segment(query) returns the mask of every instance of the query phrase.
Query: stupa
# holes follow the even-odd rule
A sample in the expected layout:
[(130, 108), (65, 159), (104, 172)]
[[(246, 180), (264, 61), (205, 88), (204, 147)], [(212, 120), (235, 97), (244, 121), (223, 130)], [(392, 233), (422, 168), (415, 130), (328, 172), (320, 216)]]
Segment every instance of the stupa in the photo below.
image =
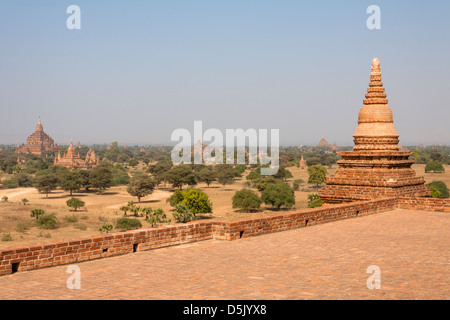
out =
[(400, 150), (399, 144), (399, 136), (394, 127), (392, 110), (388, 105), (385, 90), (381, 81), (381, 70), (378, 58), (373, 58), (369, 87), (362, 107), (359, 112), (358, 125), (354, 134), (354, 144), (353, 151), (338, 152), (343, 159), (338, 161), (339, 168), (333, 177), (327, 177), (326, 184), (318, 193), (319, 197), (326, 203), (337, 203), (372, 199), (381, 197), (414, 196), (426, 197), (431, 195), (429, 190), (425, 185), (424, 177), (417, 177), (415, 171), (410, 167), (415, 161), (409, 159), (411, 152), (407, 150)]
[(58, 151), (58, 146), (54, 142), (54, 141), (48, 134), (43, 131), (43, 127), (41, 123), (40, 116), (38, 122), (35, 132), (28, 137), (26, 145), (22, 144), (19, 148), (16, 149), (15, 153), (30, 153), (39, 155), (43, 152), (48, 151), (54, 152)]
[(62, 157), (58, 152), (58, 154), (54, 161), (54, 165), (63, 166), (69, 168), (82, 168), (87, 169), (95, 167), (99, 164), (99, 158), (91, 148), (86, 155), (86, 157), (84, 161), (77, 152), (73, 144), (72, 139), (66, 154)]

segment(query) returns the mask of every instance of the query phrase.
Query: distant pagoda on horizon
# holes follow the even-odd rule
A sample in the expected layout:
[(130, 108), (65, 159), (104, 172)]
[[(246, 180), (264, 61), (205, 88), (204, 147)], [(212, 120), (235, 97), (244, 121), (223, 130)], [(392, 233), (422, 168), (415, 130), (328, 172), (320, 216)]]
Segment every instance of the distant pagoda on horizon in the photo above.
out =
[(22, 144), (19, 148), (16, 149), (15, 153), (30, 153), (40, 155), (44, 152), (49, 151), (54, 152), (58, 152), (58, 147), (54, 142), (54, 141), (48, 134), (43, 131), (43, 127), (41, 123), (40, 117), (39, 117), (35, 132), (28, 137), (26, 145)]
[(87, 169), (95, 167), (99, 164), (100, 160), (98, 156), (96, 155), (94, 150), (90, 149), (87, 154), (85, 160), (82, 159), (74, 146), (71, 139), (70, 145), (65, 155), (58, 154), (54, 161), (54, 165), (61, 166), (69, 168), (82, 168)]
[(338, 152), (343, 159), (338, 161), (339, 168), (333, 177), (327, 177), (326, 184), (318, 193), (319, 197), (326, 203), (337, 203), (371, 199), (380, 197), (403, 196), (416, 196), (425, 197), (430, 196), (430, 191), (425, 185), (424, 177), (417, 177), (415, 172), (411, 167), (415, 160), (408, 160), (412, 152), (405, 150), (400, 150), (399, 144), (399, 136), (394, 127), (392, 111), (388, 104), (381, 79), (380, 63), (378, 58), (373, 58), (369, 88), (359, 114), (358, 125), (354, 134), (354, 144), (353, 151)]

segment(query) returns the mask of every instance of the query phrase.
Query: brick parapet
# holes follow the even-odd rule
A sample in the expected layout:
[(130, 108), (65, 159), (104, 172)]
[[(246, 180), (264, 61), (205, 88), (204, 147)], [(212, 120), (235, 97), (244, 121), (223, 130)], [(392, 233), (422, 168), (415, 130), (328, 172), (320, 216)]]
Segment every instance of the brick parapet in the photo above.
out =
[(130, 253), (211, 239), (224, 240), (233, 240), (275, 232), (284, 231), (312, 225), (388, 211), (398, 208), (450, 212), (450, 200), (426, 198), (388, 198), (331, 205), (327, 205), (317, 208), (269, 214), (226, 222), (222, 221), (197, 221), (181, 224), (161, 226), (157, 228), (140, 229), (122, 232), (103, 234), (81, 239), (73, 239), (51, 243), (46, 243), (0, 250), (0, 275), (10, 274), (14, 271), (22, 271), (74, 263)]

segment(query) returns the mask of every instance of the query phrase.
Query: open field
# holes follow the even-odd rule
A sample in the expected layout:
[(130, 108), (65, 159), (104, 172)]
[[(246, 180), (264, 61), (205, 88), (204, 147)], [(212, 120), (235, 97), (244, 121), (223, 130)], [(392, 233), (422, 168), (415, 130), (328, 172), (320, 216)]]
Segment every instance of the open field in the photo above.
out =
[[(137, 199), (129, 195), (126, 190), (126, 186), (111, 187), (101, 195), (95, 192), (86, 192), (74, 193), (73, 196), (81, 199), (86, 203), (85, 207), (77, 212), (72, 211), (66, 206), (66, 202), (70, 197), (68, 193), (62, 190), (53, 191), (47, 200), (44, 194), (40, 194), (35, 188), (21, 188), (0, 190), (0, 198), (5, 196), (9, 198), (8, 202), (0, 202), (0, 238), (5, 234), (11, 234), (12, 241), (0, 241), (0, 248), (74, 238), (87, 237), (99, 233), (99, 227), (106, 223), (114, 224), (115, 220), (123, 216), (119, 208), (131, 201), (137, 201)], [(234, 184), (223, 187), (215, 182), (208, 187), (203, 183), (196, 186), (208, 194), (213, 204), (213, 213), (204, 217), (217, 220), (229, 220), (241, 218), (251, 215), (258, 215), (274, 212), (269, 208), (263, 205), (258, 213), (243, 213), (232, 208), (231, 199), (235, 192), (245, 187), (245, 178), (237, 179)], [(172, 195), (173, 189), (168, 185), (163, 184), (150, 195), (141, 200), (140, 206), (149, 206), (153, 208), (162, 208), (173, 222), (172, 213), (172, 207), (166, 203), (166, 199)], [(30, 210), (35, 208), (45, 209), (46, 213), (55, 213), (59, 223), (58, 228), (51, 230), (40, 229), (34, 225), (34, 218), (30, 218)], [(450, 166), (445, 166), (446, 173), (424, 173), (425, 165), (412, 165), (419, 176), (424, 176), (427, 183), (436, 180), (441, 180), (450, 186)], [(294, 209), (301, 209), (307, 207), (307, 194), (315, 192), (312, 186), (306, 183), (295, 192), (296, 202)], [(294, 176), (286, 182), (291, 183), (296, 179), (308, 180), (307, 170), (294, 167), (288, 168)], [(143, 218), (139, 218), (144, 227), (151, 227)], [(29, 203), (24, 206), (21, 202), (22, 197), (28, 199)], [(336, 166), (327, 171), (331, 175), (337, 170)], [(243, 178), (249, 173), (245, 171)]]

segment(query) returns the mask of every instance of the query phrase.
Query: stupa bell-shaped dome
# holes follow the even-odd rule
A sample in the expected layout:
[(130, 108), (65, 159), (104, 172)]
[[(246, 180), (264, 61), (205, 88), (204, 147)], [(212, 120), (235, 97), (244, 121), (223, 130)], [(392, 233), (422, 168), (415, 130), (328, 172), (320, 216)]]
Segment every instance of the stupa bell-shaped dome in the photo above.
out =
[[(392, 110), (388, 105), (385, 90), (381, 81), (381, 76), (380, 63), (378, 58), (373, 58), (369, 87), (363, 101), (364, 105), (360, 110), (358, 120), (358, 125), (353, 136), (355, 139), (355, 150), (362, 149), (366, 150), (371, 149), (398, 149), (398, 134), (394, 127)], [(373, 147), (374, 138), (379, 138), (377, 147)]]

